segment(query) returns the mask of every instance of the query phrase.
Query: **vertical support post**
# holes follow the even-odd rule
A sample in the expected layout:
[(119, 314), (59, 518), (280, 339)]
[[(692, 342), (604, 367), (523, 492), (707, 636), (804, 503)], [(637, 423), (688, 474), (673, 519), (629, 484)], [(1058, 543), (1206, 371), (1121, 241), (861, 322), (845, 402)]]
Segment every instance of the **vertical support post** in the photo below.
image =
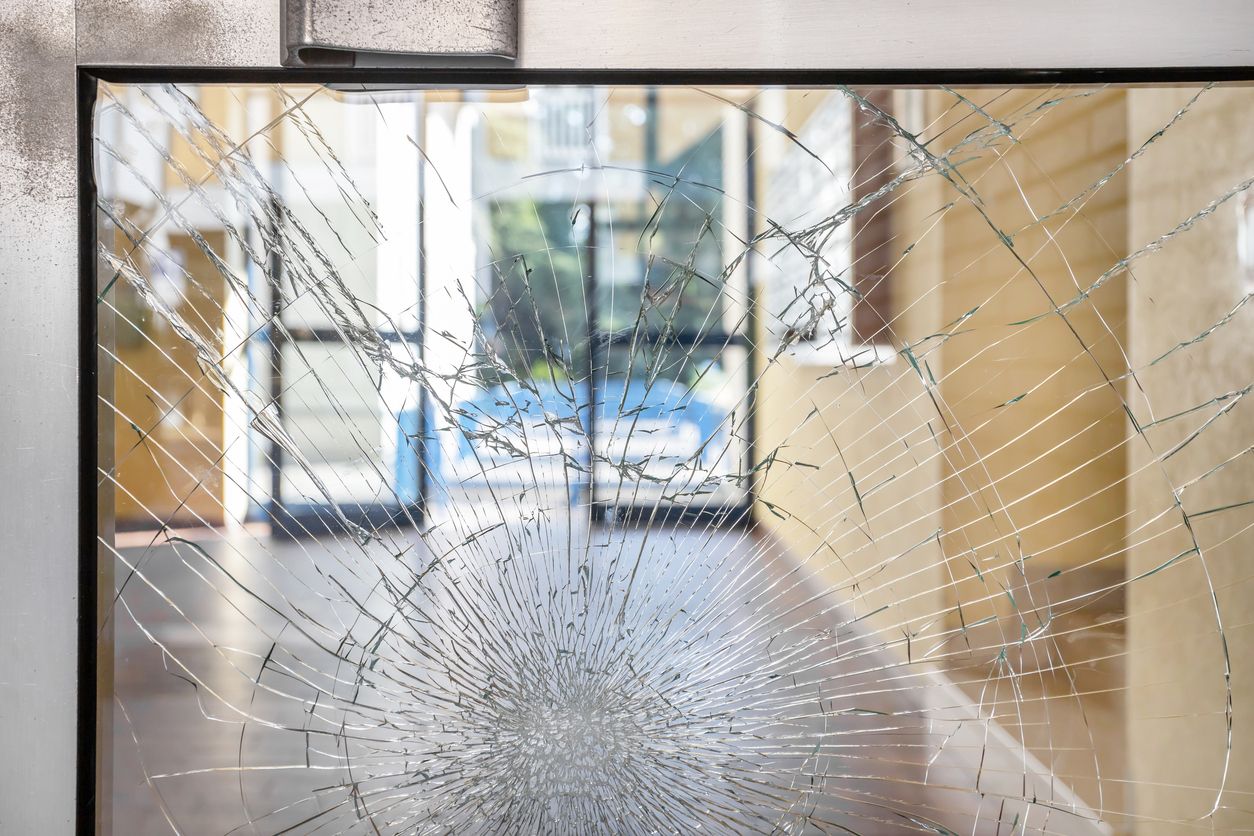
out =
[[(98, 557), (95, 505), (80, 504), (80, 497), (95, 495), (95, 392), (89, 366), (94, 366), (95, 340), (81, 322), (92, 289), (81, 285), (80, 256), (91, 244), (81, 241), (78, 154), (79, 131), (76, 69), (75, 4), (69, 0), (10, 0), (0, 7), (0, 189), (0, 289), (3, 295), (0, 352), (0, 450), (4, 476), (0, 483), (0, 527), (5, 539), (0, 574), (0, 710), (4, 718), (5, 757), (0, 758), (0, 833), (70, 834), (77, 821), (89, 830), (94, 817), (96, 687), (94, 670)], [(90, 385), (92, 407), (81, 406)]]

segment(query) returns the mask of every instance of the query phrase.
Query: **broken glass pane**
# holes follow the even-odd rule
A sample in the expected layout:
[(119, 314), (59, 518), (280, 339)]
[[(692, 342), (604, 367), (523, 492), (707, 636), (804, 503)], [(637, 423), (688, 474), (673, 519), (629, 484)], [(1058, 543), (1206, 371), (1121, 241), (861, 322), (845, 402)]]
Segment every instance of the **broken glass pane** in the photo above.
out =
[(1235, 87), (828, 88), (534, 87), (343, 92), (313, 85), (101, 85), (94, 124), (99, 206), (100, 409), (113, 426), (98, 472), (115, 514), (100, 540), (116, 581), (103, 647), (113, 660), (112, 817), (116, 833), (1024, 833), (1219, 832), (1254, 827), (1254, 685), (1243, 665), (1254, 636), (1254, 583), (1245, 565), (1254, 545), (1251, 294), (1254, 290), (1254, 90)]

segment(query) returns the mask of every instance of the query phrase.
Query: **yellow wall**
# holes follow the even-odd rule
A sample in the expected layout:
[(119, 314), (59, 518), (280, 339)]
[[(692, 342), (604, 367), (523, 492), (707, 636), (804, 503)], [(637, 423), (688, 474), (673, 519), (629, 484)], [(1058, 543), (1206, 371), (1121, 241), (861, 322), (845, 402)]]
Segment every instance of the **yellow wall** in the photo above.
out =
[[(1129, 444), (1130, 496), (1129, 578), (1148, 572), (1197, 544), (1202, 552), (1129, 585), (1129, 750), (1137, 814), (1152, 819), (1194, 819), (1210, 812), (1224, 769), (1227, 738), (1225, 666), (1220, 624), (1232, 667), (1233, 747), (1224, 805), (1214, 818), (1216, 832), (1248, 824), (1254, 785), (1254, 585), (1251, 558), (1254, 553), (1254, 509), (1248, 506), (1207, 514), (1200, 512), (1254, 499), (1254, 412), (1246, 399), (1238, 403), (1177, 454), (1164, 461), (1162, 456), (1217, 413), (1223, 404), (1215, 404), (1193, 415), (1151, 426)], [(1142, 426), (1250, 385), (1254, 358), (1254, 317), (1248, 305), (1207, 338), (1151, 366), (1151, 361), (1221, 321), (1245, 295), (1237, 259), (1237, 200), (1229, 200), (1205, 220), (1158, 252), (1137, 261), (1119, 283), (1131, 298), (1130, 356), (1140, 387), (1130, 387), (1130, 401)], [(1165, 233), (1254, 172), (1254, 89), (1213, 89), (1135, 165), (1131, 179), (1129, 249), (1136, 250)], [(1194, 91), (1165, 89), (1130, 91), (1130, 134), (1143, 139), (1168, 122)], [(1145, 821), (1139, 833), (1180, 833), (1183, 824)], [(1226, 466), (1179, 490), (1228, 461)]]
[[(1127, 153), (1126, 99), (1124, 91), (1095, 91), (1033, 113), (1058, 90), (963, 91), (995, 118), (1014, 121), (1015, 142), (1000, 141), (960, 168), (966, 190), (983, 200), (959, 199), (945, 217), (943, 320), (953, 322), (979, 307), (941, 348), (946, 375), (940, 389), (950, 431), (941, 494), (945, 552), (957, 583), (948, 590), (951, 625), (999, 618), (969, 635), (972, 651), (957, 650), (948, 663), (971, 696), (989, 702), (1004, 726), (1029, 744), (1040, 759), (1095, 807), (1124, 808), (1123, 666), (1122, 581), (1126, 498), (1123, 408), (1127, 309), (1122, 287), (1107, 287), (1056, 313), (1125, 253), (1127, 233), (1127, 179), (1117, 176), (1073, 205), (1066, 205), (1123, 162)], [(954, 146), (973, 129), (967, 119), (945, 135), (941, 145)], [(1047, 624), (1049, 639), (1023, 644), (1015, 640)], [(1005, 665), (989, 664), (999, 645), (1007, 647)]]
[[(899, 249), (919, 241), (894, 273), (896, 345), (915, 344), (978, 307), (950, 339), (916, 345), (915, 352), (939, 382), (942, 422), (908, 362), (824, 377), (832, 368), (806, 368), (785, 359), (763, 380), (759, 449), (765, 453), (784, 440), (825, 460), (836, 458), (835, 444), (862, 444), (862, 455), (844, 458), (860, 462), (874, 450), (893, 460), (901, 439), (932, 426), (943, 437), (944, 453), (911, 470), (912, 476), (943, 487), (938, 497), (915, 496), (920, 508), (941, 509), (945, 549), (960, 580), (975, 577), (967, 559), (993, 569), (1021, 552), (1032, 578), (1095, 561), (1114, 576), (1120, 574), (1124, 499), (1122, 382), (1126, 311), (1122, 292), (1112, 287), (1061, 316), (1049, 315), (1030, 325), (1009, 324), (1048, 312), (1122, 255), (1125, 238), (1125, 180), (1116, 179), (1097, 192), (1080, 213), (1065, 212), (1042, 227), (1019, 231), (1079, 192), (1124, 159), (1126, 147), (1123, 93), (1102, 92), (1053, 110), (1017, 129), (1022, 141), (960, 151), (963, 175), (983, 200), (989, 222), (954, 187), (934, 175), (908, 186), (895, 206)], [(827, 470), (768, 480), (764, 496), (785, 499), (794, 485), (806, 485), (805, 500), (795, 511), (816, 514), (805, 522), (819, 530), (846, 516), (853, 490), (842, 472)], [(1030, 90), (998, 97), (993, 116), (1029, 107), (1041, 94)], [(950, 605), (989, 596), (984, 583), (959, 587), (946, 595)], [(929, 93), (929, 118), (959, 119), (941, 114), (954, 100), (947, 93)], [(798, 436), (789, 436), (800, 406), (821, 411)], [(965, 120), (932, 146), (955, 145), (974, 127)], [(999, 241), (989, 223), (1015, 236), (1014, 248), (1031, 272)], [(800, 525), (783, 527), (783, 536), (803, 544)], [(871, 460), (864, 478), (873, 485), (880, 460)], [(842, 537), (857, 522), (851, 517), (835, 529)], [(995, 98), (997, 91), (968, 91), (975, 99)], [(953, 201), (936, 227), (934, 211)], [(903, 475), (890, 468), (879, 475)]]
[[(908, 465), (897, 455), (936, 414), (918, 406), (919, 383), (904, 363), (838, 373), (785, 361), (767, 373), (760, 396), (760, 453), (786, 442), (782, 458), (823, 462), (824, 470), (775, 466), (761, 484), (762, 497), (788, 511), (786, 523), (760, 512), (758, 517), (799, 556), (815, 555), (834, 587), (884, 568), (849, 594), (860, 613), (890, 607), (869, 621), (901, 649), (900, 625), (926, 623), (926, 613), (944, 610), (952, 627), (961, 602), (966, 624), (996, 613), (997, 625), (968, 632), (972, 650), (948, 656), (949, 672), (1121, 832), (1168, 833), (1247, 826), (1254, 783), (1254, 678), (1247, 660), (1254, 657), (1254, 505), (1254, 414), (1243, 392), (1254, 364), (1254, 308), (1241, 306), (1251, 288), (1236, 253), (1241, 197), (1234, 198), (1086, 298), (1077, 295), (1122, 258), (1163, 235), (1254, 173), (1254, 89), (1210, 90), (1127, 170), (1046, 223), (1022, 229), (1086, 190), (1170, 121), (1195, 90), (1096, 91), (1014, 127), (1020, 141), (970, 149), (959, 171), (995, 225), (1008, 234), (1023, 266), (953, 185), (912, 185), (897, 208), (915, 217), (898, 228), (904, 240), (927, 235), (895, 275), (897, 341), (910, 343), (967, 315), (957, 336), (917, 346), (937, 380), (945, 423), (943, 459)], [(1055, 640), (1018, 649), (1004, 637), (1018, 609), (1026, 620), (1052, 615)], [(1042, 91), (962, 91), (999, 119), (1030, 104)], [(932, 527), (944, 528), (944, 565), (934, 546), (885, 563)], [(898, 477), (858, 509), (837, 446), (861, 485)], [(957, 106), (948, 93), (928, 93), (928, 121)], [(951, 147), (975, 127), (969, 119), (930, 147)], [(919, 212), (953, 202), (936, 227)], [(988, 661), (1000, 642), (1009, 651), (1005, 670)], [(1222, 322), (1211, 334), (1160, 358)], [(1186, 447), (1164, 456), (1211, 421)], [(799, 434), (790, 429), (817, 407)], [(1050, 310), (1075, 298), (1062, 317)], [(1124, 413), (1125, 398), (1141, 432)], [(1006, 690), (1009, 669), (1018, 692)]]
[[(116, 514), (120, 527), (154, 528), (162, 524), (221, 524), (225, 521), (223, 463), (226, 452), (225, 397), (200, 370), (194, 350), (184, 340), (175, 338), (168, 324), (141, 301), (123, 279), (110, 291), (109, 302), (117, 307), (114, 324), (117, 358), (114, 370), (114, 402), (120, 414), (115, 415)], [(181, 287), (175, 310), (212, 345), (223, 351), (224, 307), (229, 303), (226, 282), (192, 237), (180, 231), (155, 200), (142, 209), (133, 206), (126, 214), (161, 227), (140, 249), (117, 232), (112, 243), (115, 254), (134, 259), (142, 274), (167, 293)], [(200, 87), (197, 104), (215, 124), (231, 126), (243, 118), (243, 109), (227, 87)], [(210, 189), (221, 187), (208, 166), (188, 142), (171, 129), (168, 138), (171, 156), (193, 182)], [(167, 164), (157, 185), (176, 206), (186, 193), (186, 182)], [(200, 232), (215, 253), (229, 250), (224, 231), (201, 228)], [(151, 260), (156, 245), (172, 260), (163, 268), (175, 278), (167, 283)], [(200, 150), (212, 156), (214, 152), (202, 141)]]
[[(224, 396), (200, 370), (194, 349), (184, 340), (175, 338), (170, 326), (137, 297), (124, 280), (119, 280), (109, 300), (117, 306), (114, 387), (115, 422), (116, 514), (121, 526), (154, 528), (164, 524), (221, 524), (224, 520), (221, 458), (224, 452)], [(188, 235), (170, 235), (167, 251), (184, 260), (184, 267), (200, 287), (187, 283), (177, 309), (182, 317), (219, 349), (222, 308), (226, 303), (226, 283)], [(221, 252), (224, 235), (218, 231), (204, 234), (210, 245)], [(117, 242), (115, 250), (123, 253), (129, 249), (124, 239)], [(156, 275), (150, 267), (143, 274)], [(144, 256), (135, 256), (143, 266)]]
[[(843, 591), (840, 597), (875, 630), (905, 658), (934, 633), (941, 622), (943, 570), (937, 533), (941, 527), (938, 489), (942, 464), (933, 439), (934, 409), (917, 372), (887, 348), (889, 362), (862, 369), (805, 363), (786, 356), (766, 365), (758, 394), (757, 459), (776, 451), (778, 459), (758, 484), (759, 496), (776, 506), (776, 514), (757, 508), (757, 519), (762, 529), (779, 539), (824, 584)], [(894, 339), (899, 343), (921, 340), (941, 327), (940, 280), (942, 231), (932, 230), (894, 272)], [(941, 198), (942, 183), (932, 178), (913, 183), (893, 207), (905, 232), (899, 243), (904, 249), (909, 230), (922, 228)], [(791, 93), (788, 128), (796, 130), (820, 97), (811, 91), (807, 96)], [(771, 172), (758, 170), (765, 183)]]
[[(935, 649), (943, 631), (951, 631), (935, 659), (949, 668), (951, 676), (1094, 806), (1123, 808), (1122, 599), (1125, 475), (1123, 390), (1126, 296), (1121, 288), (1108, 288), (1059, 316), (1050, 312), (1124, 255), (1127, 236), (1127, 180), (1115, 177), (1075, 211), (1035, 224), (1121, 163), (1127, 154), (1126, 99), (1122, 91), (1098, 91), (1042, 111), (1014, 126), (1017, 143), (989, 134), (990, 142), (969, 144), (953, 155), (955, 185), (934, 174), (906, 185), (894, 207), (898, 251), (916, 245), (893, 272), (895, 347), (906, 345), (938, 385), (929, 387), (906, 359), (864, 370), (806, 367), (786, 359), (766, 372), (759, 398), (759, 458), (782, 444), (781, 460), (760, 483), (761, 496), (790, 516), (785, 522), (759, 509), (758, 519), (801, 559), (810, 558), (855, 607), (903, 657)], [(953, 126), (928, 145), (933, 151), (954, 147), (988, 120), (943, 91), (926, 93), (924, 122)], [(1034, 108), (1048, 98), (1042, 90), (961, 92), (1001, 120)], [(1021, 630), (1035, 630), (1052, 615), (1054, 640), (1020, 644)], [(1116, 591), (1080, 607), (1052, 605), (1108, 585)], [(851, 470), (862, 491), (893, 478), (858, 505), (845, 469)], [(792, 458), (822, 464), (821, 470), (787, 466)], [(1012, 237), (1013, 254), (994, 228)], [(1028, 326), (1013, 323), (1045, 314)], [(953, 330), (948, 339), (926, 337)], [(998, 620), (964, 630), (991, 616)]]
[[(984, 218), (971, 200), (960, 199), (945, 215), (943, 321), (952, 322), (979, 306), (942, 349), (946, 372), (941, 391), (951, 430), (943, 492), (946, 554), (955, 558), (965, 555), (983, 568), (1005, 565), (1007, 557), (1023, 557), (1029, 579), (1099, 560), (1118, 575), (1123, 532), (1123, 384), (1126, 305), (1120, 288), (1109, 287), (1061, 315), (1050, 313), (1122, 256), (1126, 237), (1126, 179), (1114, 178), (1079, 207), (1038, 225), (1035, 219), (1051, 213), (1115, 167), (1126, 156), (1125, 101), (1122, 91), (1106, 91), (1044, 111), (1015, 125), (1017, 143), (1002, 142), (960, 168), (970, 190), (983, 199)], [(1041, 90), (997, 91), (966, 91), (973, 100), (997, 99), (987, 110), (1000, 119), (1030, 108), (1044, 95)], [(990, 593), (979, 579), (959, 589), (957, 600), (973, 601)], [(972, 127), (964, 122), (943, 136), (942, 145), (956, 144)], [(1013, 251), (999, 241), (993, 226), (1012, 237)], [(958, 558), (955, 571), (967, 579), (975, 573)], [(1014, 325), (1039, 315), (1045, 315), (1033, 324)]]

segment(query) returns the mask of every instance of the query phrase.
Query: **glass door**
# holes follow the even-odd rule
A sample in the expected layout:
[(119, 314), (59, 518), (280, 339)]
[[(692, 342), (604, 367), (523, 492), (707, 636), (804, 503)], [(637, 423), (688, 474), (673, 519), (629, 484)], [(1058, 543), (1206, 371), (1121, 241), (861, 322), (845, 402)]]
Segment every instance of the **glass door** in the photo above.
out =
[(369, 528), (390, 524), (414, 525), (422, 516), (423, 389), (406, 369), (422, 357), (420, 248), (421, 170), (408, 141), (421, 125), (420, 104), (413, 100), (371, 104), (345, 96), (311, 96), (309, 90), (276, 88), (267, 101), (253, 101), (253, 108), (289, 113), (257, 146), (257, 168), (270, 190), (270, 207), (262, 207), (250, 232), (251, 245), (272, 255), (265, 264), (248, 263), (250, 290), (271, 305), (262, 318), (255, 318), (248, 358), (252, 396), (272, 401), (275, 425), (254, 422), (252, 464), (270, 470), (269, 501), (253, 504), (278, 529), (294, 536), (317, 536), (351, 523)]
[[(459, 177), (470, 184), (463, 209), (443, 181), (426, 200), (444, 201), (443, 220), (465, 213), (461, 228), (474, 265), (456, 252), (429, 258), (427, 304), (444, 326), (461, 321), (461, 341), (430, 334), (434, 361), (447, 349), (446, 369), (457, 369), (458, 342), (472, 342), (477, 365), (471, 377), (447, 388), (456, 417), (427, 452), (433, 502), (498, 501), (490, 484), (590, 511), (596, 517), (714, 513), (725, 518), (747, 509), (746, 458), (750, 424), (747, 285), (743, 270), (724, 268), (724, 253), (743, 240), (748, 211), (729, 183), (744, 191), (746, 162), (742, 134), (727, 126), (727, 103), (695, 91), (649, 88), (535, 87), (516, 94), (497, 90), (430, 104), (432, 124), (470, 146)], [(426, 246), (444, 252), (440, 223), (428, 212)], [(460, 258), (469, 283), (434, 265), (432, 259)]]

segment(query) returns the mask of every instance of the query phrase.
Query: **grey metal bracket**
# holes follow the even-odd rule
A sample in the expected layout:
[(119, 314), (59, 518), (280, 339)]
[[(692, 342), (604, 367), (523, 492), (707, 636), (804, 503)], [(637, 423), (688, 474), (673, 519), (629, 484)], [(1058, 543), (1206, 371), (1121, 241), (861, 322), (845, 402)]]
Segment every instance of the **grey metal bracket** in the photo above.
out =
[(283, 65), (295, 67), (316, 66), (420, 66), (432, 63), (432, 59), (461, 59), (458, 63), (509, 63), (517, 57), (518, 45), (517, 0), (283, 0)]

